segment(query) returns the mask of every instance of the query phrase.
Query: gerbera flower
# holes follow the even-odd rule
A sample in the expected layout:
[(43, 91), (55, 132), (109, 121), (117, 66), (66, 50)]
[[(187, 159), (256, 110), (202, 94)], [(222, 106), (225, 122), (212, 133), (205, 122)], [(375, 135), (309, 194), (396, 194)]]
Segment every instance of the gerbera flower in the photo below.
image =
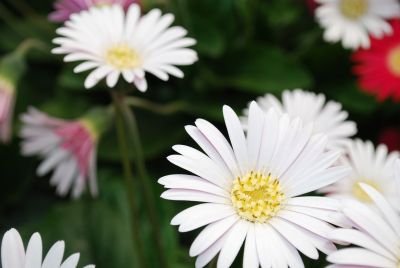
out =
[(50, 14), (49, 17), (50, 20), (56, 22), (64, 22), (68, 20), (72, 14), (82, 12), (80, 11), (87, 10), (93, 6), (105, 6), (109, 5), (118, 4), (122, 6), (126, 11), (131, 3), (139, 3), (139, 0), (59, 0), (54, 3), (54, 7), (55, 11)]
[[(268, 111), (273, 106), (279, 114), (287, 113), (292, 118), (298, 117), (305, 123), (313, 123), (313, 133), (323, 133), (327, 135), (330, 145), (336, 147), (343, 146), (349, 139), (349, 138), (357, 133), (357, 128), (354, 122), (346, 120), (348, 116), (347, 112), (342, 110), (342, 106), (340, 103), (332, 101), (327, 101), (324, 95), (297, 89), (292, 91), (286, 90), (282, 93), (282, 101), (280, 101), (274, 96), (270, 94), (257, 98), (257, 103), (264, 111)], [(248, 116), (248, 109), (244, 110), (244, 114)], [(243, 117), (242, 122), (246, 124), (247, 119)]]
[(324, 35), (324, 39), (329, 42), (336, 42), (341, 41), (344, 47), (354, 49), (361, 47), (366, 49), (370, 47), (370, 42), (369, 35), (376, 38), (381, 38), (385, 35), (392, 34), (392, 29), (389, 23), (385, 19), (400, 18), (400, 5), (397, 0), (316, 0), (320, 5), (316, 10), (315, 14), (319, 23), (325, 30)]
[[(400, 216), (379, 191), (366, 184), (360, 184), (360, 186), (375, 204), (376, 208), (369, 207), (357, 201), (350, 201), (346, 202), (343, 209), (343, 213), (354, 223), (355, 229), (346, 229), (342, 228), (334, 230), (330, 236), (334, 240), (352, 244), (353, 246), (330, 253), (326, 260), (335, 264), (328, 267), (331, 268), (359, 267), (392, 268), (398, 268), (400, 264)], [(399, 205), (397, 202), (396, 206), (397, 210)]]
[(273, 108), (266, 113), (260, 109), (256, 103), (252, 102), (249, 109), (249, 119), (247, 137), (238, 117), (229, 106), (224, 106), (223, 111), (230, 142), (226, 140), (221, 132), (209, 122), (200, 119), (195, 122), (195, 126), (187, 126), (186, 129), (189, 134), (203, 150), (205, 154), (191, 147), (178, 145), (172, 148), (180, 154), (167, 157), (169, 161), (194, 175), (176, 174), (160, 178), (159, 183), (170, 189), (161, 194), (163, 199), (202, 202), (181, 212), (172, 219), (171, 224), (179, 226), (179, 231), (186, 232), (207, 225), (200, 233), (190, 248), (190, 256), (197, 256), (196, 267), (204, 267), (219, 251), (218, 267), (230, 267), (244, 242), (243, 267), (285, 267), (304, 267), (303, 263), (298, 251), (313, 259), (318, 259), (318, 249), (326, 253), (336, 249), (326, 236), (333, 228), (328, 222), (335, 224), (343, 224), (341, 214), (337, 212), (340, 202), (326, 197), (308, 196), (301, 196), (346, 177), (350, 171), (345, 166), (331, 166), (340, 156), (339, 151), (326, 151), (327, 138), (323, 135), (312, 135), (312, 126), (308, 124), (303, 126), (300, 119), (290, 120), (288, 115), (279, 115)]
[(351, 142), (348, 147), (347, 154), (341, 158), (342, 164), (352, 167), (352, 172), (349, 177), (325, 188), (321, 190), (332, 197), (336, 197), (340, 199), (347, 198), (356, 199), (363, 202), (368, 203), (372, 201), (366, 193), (360, 188), (359, 183), (367, 184), (383, 194), (393, 205), (399, 204), (400, 200), (400, 197), (397, 193), (395, 185), (393, 165), (394, 162), (400, 153), (396, 152), (388, 153), (387, 145), (380, 144), (375, 148), (371, 141), (364, 142), (358, 139)]
[(375, 95), (381, 102), (389, 97), (391, 97), (399, 102), (400, 98), (400, 20), (391, 21), (391, 25), (393, 28), (393, 34), (382, 39), (371, 38), (371, 47), (367, 50), (360, 50), (353, 54), (353, 59), (355, 63), (354, 72), (358, 77), (358, 82), (361, 89), (366, 92)]
[[(79, 253), (75, 253), (62, 262), (65, 246), (64, 241), (59, 241), (52, 246), (42, 262), (42, 240), (40, 234), (36, 233), (32, 235), (25, 251), (22, 239), (17, 230), (13, 229), (7, 231), (3, 237), (1, 248), (1, 262), (3, 268), (76, 268), (80, 257)], [(94, 268), (94, 265), (88, 265), (83, 268)]]
[(182, 78), (184, 73), (174, 65), (189, 65), (197, 60), (197, 53), (187, 47), (195, 44), (195, 39), (184, 37), (188, 31), (178, 26), (168, 28), (174, 20), (174, 16), (170, 14), (162, 15), (160, 10), (154, 9), (140, 18), (140, 9), (138, 5), (132, 3), (126, 14), (121, 6), (117, 5), (99, 8), (94, 8), (71, 16), (71, 20), (66, 23), (65, 27), (59, 28), (56, 32), (63, 37), (54, 39), (54, 43), (61, 46), (52, 50), (55, 54), (67, 54), (64, 61), (84, 61), (74, 69), (76, 73), (94, 69), (88, 76), (85, 82), (85, 87), (90, 88), (97, 84), (101, 79), (106, 78), (108, 87), (114, 87), (121, 74), (128, 83), (133, 82), (140, 91), (144, 91), (148, 88), (144, 72), (148, 72), (163, 80), (168, 80), (170, 75)]
[(90, 191), (93, 196), (97, 195), (96, 160), (97, 143), (100, 136), (105, 129), (110, 119), (106, 111), (99, 109), (94, 110), (78, 120), (69, 121), (53, 118), (31, 107), (27, 113), (21, 116), (21, 119), (24, 124), (20, 134), (23, 139), (22, 146), (22, 154), (27, 156), (38, 155), (44, 159), (37, 171), (38, 176), (42, 176), (54, 169), (54, 172), (50, 180), (50, 184), (56, 186), (58, 194), (64, 196), (71, 188), (73, 198), (79, 197), (83, 191), (87, 182), (89, 183)]

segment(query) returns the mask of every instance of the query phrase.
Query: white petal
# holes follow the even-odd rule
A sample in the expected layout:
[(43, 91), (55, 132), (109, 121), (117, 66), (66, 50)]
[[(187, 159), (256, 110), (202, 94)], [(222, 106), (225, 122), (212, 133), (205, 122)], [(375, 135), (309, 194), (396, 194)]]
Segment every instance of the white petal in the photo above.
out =
[(255, 232), (254, 228), (256, 227), (252, 223), (249, 227), (248, 233), (247, 233), (245, 245), (244, 250), (243, 263), (243, 267), (254, 268), (258, 268), (259, 266), (259, 257), (258, 259), (256, 240)]
[(305, 255), (313, 259), (318, 259), (319, 254), (316, 249), (306, 236), (299, 228), (294, 225), (283, 220), (277, 218), (273, 218), (270, 222), (273, 227), (288, 241), (297, 249)]
[(250, 225), (247, 221), (239, 220), (232, 228), (220, 252), (218, 260), (217, 267), (230, 267), (237, 255), (245, 239)]
[(212, 204), (204, 203), (206, 204), (201, 204), (187, 209), (176, 215), (172, 222), (180, 222), (179, 232), (185, 232), (193, 230), (216, 221), (218, 221), (235, 214), (236, 213), (231, 206), (227, 205), (217, 204)]
[(233, 215), (231, 216), (211, 224), (204, 228), (196, 238), (193, 242), (190, 248), (189, 252), (190, 256), (196, 256), (203, 252), (232, 227), (239, 219), (237, 215)]
[(65, 245), (64, 241), (59, 241), (55, 243), (48, 252), (43, 262), (42, 267), (43, 268), (49, 268), (60, 267), (64, 253)]
[(42, 260), (42, 241), (40, 236), (38, 233), (34, 233), (30, 239), (30, 240), (27, 247), (26, 254), (25, 264), (25, 268), (41, 268)]
[(339, 264), (356, 265), (362, 266), (383, 267), (395, 267), (396, 263), (380, 255), (365, 249), (357, 248), (347, 248), (332, 253), (326, 258), (330, 262)]
[(243, 174), (248, 173), (248, 165), (247, 160), (248, 156), (247, 149), (246, 139), (239, 119), (235, 112), (228, 106), (225, 105), (223, 108), (223, 111), (225, 122), (235, 155), (242, 173)]
[(76, 268), (77, 265), (79, 261), (80, 255), (79, 253), (76, 253), (72, 255), (65, 260), (60, 267), (61, 268)]
[(221, 132), (213, 125), (207, 121), (202, 119), (198, 119), (195, 123), (198, 128), (202, 133), (209, 141), (219, 153), (230, 170), (234, 175), (239, 174), (239, 170), (236, 159), (234, 155), (233, 151), (230, 145)]
[(1, 248), (1, 259), (3, 268), (24, 268), (25, 258), (25, 252), (22, 240), (19, 234), (15, 229), (10, 229), (12, 230), (7, 231), (3, 237)]

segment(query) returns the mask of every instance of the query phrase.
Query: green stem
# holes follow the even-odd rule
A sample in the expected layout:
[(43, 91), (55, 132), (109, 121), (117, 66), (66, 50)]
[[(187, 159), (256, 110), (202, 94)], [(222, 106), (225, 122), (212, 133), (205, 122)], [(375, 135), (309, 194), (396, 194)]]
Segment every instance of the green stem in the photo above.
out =
[(136, 255), (135, 258), (137, 261), (138, 267), (149, 267), (145, 265), (145, 260), (139, 234), (138, 213), (138, 208), (136, 202), (134, 190), (135, 189), (133, 175), (130, 164), (128, 148), (128, 144), (124, 122), (125, 122), (122, 107), (122, 99), (117, 92), (113, 91), (111, 93), (114, 101), (116, 116), (116, 124), (119, 143), (120, 150), (121, 154), (121, 160), (124, 171), (124, 175), (127, 193), (128, 195), (131, 211), (130, 215), (131, 217), (132, 236)]
[(43, 42), (39, 40), (35, 39), (29, 38), (20, 43), (16, 50), (21, 56), (24, 56), (30, 49), (35, 48), (39, 50), (41, 50), (45, 52), (48, 52), (49, 50), (48, 46)]
[(162, 104), (155, 103), (141, 98), (131, 96), (125, 98), (125, 102), (129, 105), (135, 107), (146, 109), (155, 113), (166, 115), (172, 114), (180, 111), (184, 110), (186, 106), (184, 102), (178, 101), (162, 105)]
[(145, 201), (149, 215), (149, 218), (151, 222), (153, 238), (155, 242), (158, 251), (160, 267), (168, 267), (167, 261), (163, 250), (161, 232), (161, 227), (157, 212), (156, 205), (154, 201), (154, 196), (152, 188), (149, 182), (149, 177), (146, 169), (145, 162), (143, 154), (141, 142), (136, 119), (132, 111), (129, 106), (125, 104), (123, 107), (123, 111), (130, 133), (132, 136), (136, 154), (135, 158), (139, 174), (140, 182), (143, 188)]

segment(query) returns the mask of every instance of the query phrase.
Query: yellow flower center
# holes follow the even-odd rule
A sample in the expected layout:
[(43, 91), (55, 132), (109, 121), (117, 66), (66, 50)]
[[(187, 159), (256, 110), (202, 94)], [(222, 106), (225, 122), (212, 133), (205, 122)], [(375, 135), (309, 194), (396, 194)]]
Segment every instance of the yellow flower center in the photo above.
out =
[(266, 175), (259, 172), (251, 172), (243, 177), (239, 177), (234, 180), (231, 192), (231, 199), (233, 206), (237, 212), (242, 218), (252, 222), (256, 222), (263, 223), (267, 222), (270, 218), (274, 217), (281, 208), (285, 198), (285, 194), (281, 191), (279, 182), (277, 179), (273, 179), (270, 174)]
[(350, 19), (357, 19), (362, 16), (367, 12), (369, 6), (368, 1), (369, 0), (340, 0), (339, 6), (340, 10), (344, 16)]
[(388, 56), (388, 67), (391, 73), (398, 77), (400, 77), (400, 46), (397, 47), (391, 51), (390, 52)]
[(106, 59), (107, 63), (120, 70), (129, 69), (131, 69), (137, 67), (141, 64), (141, 60), (139, 55), (136, 51), (126, 44), (124, 43), (115, 45), (106, 51)]
[(371, 180), (359, 180), (353, 184), (352, 191), (353, 195), (359, 200), (363, 202), (369, 203), (372, 202), (372, 201), (368, 194), (360, 187), (359, 183), (363, 183), (368, 185), (374, 188), (378, 191), (380, 191), (380, 189), (379, 185), (375, 182)]

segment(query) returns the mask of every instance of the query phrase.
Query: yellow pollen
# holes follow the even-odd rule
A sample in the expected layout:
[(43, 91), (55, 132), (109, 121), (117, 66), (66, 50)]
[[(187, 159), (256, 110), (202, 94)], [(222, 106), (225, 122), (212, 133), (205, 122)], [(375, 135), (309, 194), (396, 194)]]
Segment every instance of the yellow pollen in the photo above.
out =
[(359, 200), (363, 202), (369, 203), (372, 202), (372, 201), (368, 194), (360, 187), (359, 183), (363, 183), (368, 185), (379, 191), (381, 190), (378, 184), (371, 180), (359, 180), (353, 184), (352, 191), (353, 195)]
[(237, 212), (242, 218), (252, 222), (256, 222), (263, 223), (267, 222), (270, 218), (274, 217), (281, 208), (286, 196), (281, 190), (279, 180), (272, 178), (270, 174), (266, 175), (260, 172), (251, 172), (243, 177), (239, 177), (234, 180), (231, 192), (231, 199), (233, 206)]
[(344, 16), (350, 19), (357, 19), (362, 16), (367, 12), (369, 6), (368, 1), (369, 0), (340, 0), (339, 6), (340, 10)]
[(139, 66), (141, 63), (140, 57), (136, 51), (126, 44), (125, 45), (124, 43), (115, 45), (106, 51), (106, 59), (107, 63), (120, 70), (131, 69)]
[(398, 77), (400, 77), (400, 46), (397, 47), (393, 49), (392, 49), (388, 55), (388, 67), (391, 73)]

